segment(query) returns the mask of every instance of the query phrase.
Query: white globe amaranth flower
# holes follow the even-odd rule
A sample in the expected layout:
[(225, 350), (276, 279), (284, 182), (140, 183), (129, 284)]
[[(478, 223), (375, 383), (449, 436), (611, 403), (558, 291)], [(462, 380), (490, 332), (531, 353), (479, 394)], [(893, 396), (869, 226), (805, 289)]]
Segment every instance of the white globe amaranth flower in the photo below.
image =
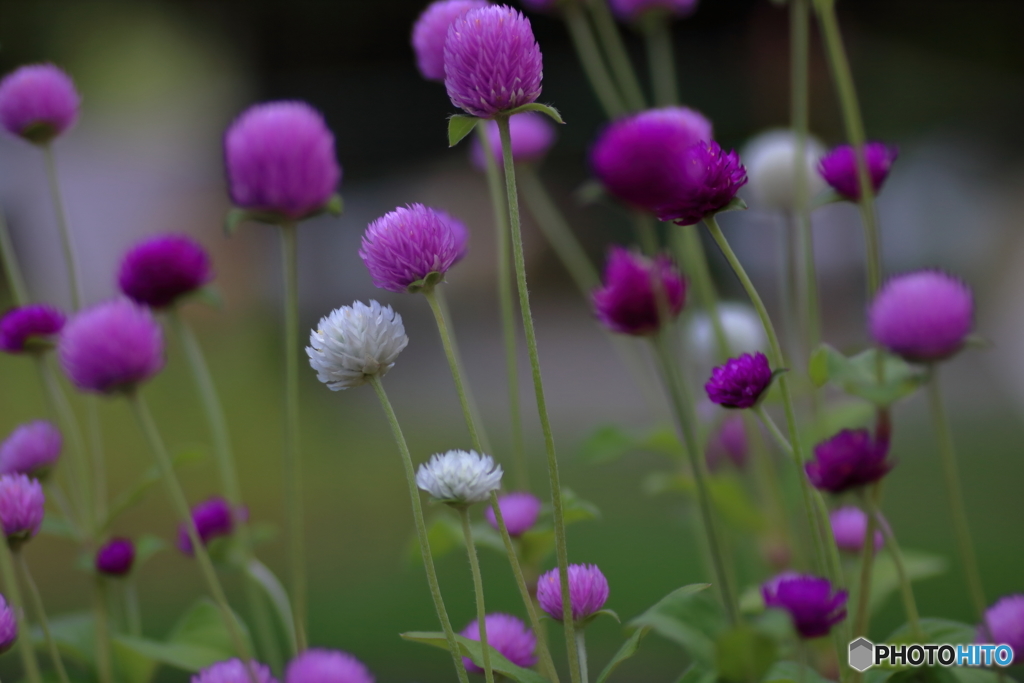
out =
[(499, 489), (503, 473), (502, 469), (489, 455), (482, 455), (474, 451), (451, 450), (447, 452), (433, 455), (429, 461), (418, 468), (416, 482), (419, 488), (427, 492), (438, 501), (459, 505), (481, 502), (488, 499), (491, 493)]
[[(747, 170), (748, 180), (747, 191), (752, 207), (789, 211), (795, 206), (796, 138), (793, 132), (787, 129), (779, 129), (765, 132), (753, 138), (745, 146), (741, 155)], [(809, 135), (805, 149), (805, 169), (809, 201), (828, 187), (817, 170), (818, 161), (825, 153), (825, 147), (816, 139)]]
[[(734, 302), (727, 302), (718, 304), (717, 311), (732, 356), (766, 350), (768, 345), (762, 324), (756, 312), (750, 305)], [(718, 344), (710, 316), (702, 311), (693, 315), (687, 329), (687, 338), (691, 358), (701, 368), (717, 366), (718, 354)]]
[(311, 331), (310, 344), (306, 349), (311, 365), (317, 372), (317, 378), (335, 392), (362, 385), (371, 377), (385, 375), (393, 366), (398, 356), (408, 343), (401, 316), (390, 307), (371, 300), (369, 304), (357, 301), (350, 305), (336, 309), (321, 319), (316, 329)]

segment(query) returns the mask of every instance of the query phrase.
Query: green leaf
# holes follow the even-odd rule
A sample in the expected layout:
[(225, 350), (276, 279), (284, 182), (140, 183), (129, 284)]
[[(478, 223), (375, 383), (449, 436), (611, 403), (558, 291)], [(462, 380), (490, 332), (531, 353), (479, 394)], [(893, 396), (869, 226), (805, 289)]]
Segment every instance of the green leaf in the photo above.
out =
[[(445, 514), (440, 514), (431, 520), (427, 529), (428, 542), (435, 560), (464, 545), (464, 539), (460, 523)], [(417, 538), (413, 537), (410, 541), (407, 554), (410, 563), (422, 563), (422, 556)]]
[(628, 623), (629, 628), (649, 628), (659, 635), (682, 646), (695, 660), (710, 667), (714, 666), (714, 640), (724, 627), (725, 620), (717, 601), (704, 592), (711, 584), (693, 584), (674, 590), (643, 613)]
[(810, 445), (815, 444), (834, 435), (844, 429), (853, 429), (870, 425), (876, 416), (877, 409), (872, 403), (857, 398), (853, 398), (842, 402), (822, 408), (817, 419), (813, 424), (807, 425), (803, 432), (804, 443)]
[(976, 667), (953, 667), (948, 669), (958, 683), (996, 683), (1004, 679), (1014, 681), (1013, 679), (1000, 672)]
[[(821, 192), (812, 199), (811, 208), (812, 210), (830, 204), (844, 202), (849, 200), (830, 188)], [(828, 2), (832, 0), (824, 0)], [(815, 0), (817, 3), (819, 0)]]
[[(233, 206), (226, 215), (224, 223), (224, 233), (229, 237), (233, 235), (243, 223), (250, 221), (272, 225), (281, 225), (289, 220), (286, 216), (273, 212), (251, 210)], [(323, 212), (327, 207), (320, 207), (302, 218), (309, 218)]]
[(168, 543), (162, 539), (152, 534), (144, 534), (135, 541), (135, 559), (133, 563), (133, 571), (137, 571), (150, 559), (157, 553), (169, 547)]
[(640, 641), (649, 631), (650, 627), (643, 627), (635, 631), (624, 643), (597, 677), (596, 683), (605, 683), (614, 670), (624, 661), (635, 655), (639, 648)]
[(557, 109), (553, 107), (535, 102), (519, 106), (503, 113), (509, 116), (528, 111), (538, 112), (546, 115), (557, 123), (561, 124), (565, 123)]
[(674, 683), (716, 683), (717, 677), (715, 672), (697, 664), (693, 662)]
[[(735, 475), (731, 473), (721, 473), (708, 478), (708, 489), (712, 502), (731, 526), (740, 529), (759, 531), (765, 528), (765, 518)], [(674, 473), (654, 472), (644, 480), (644, 490), (651, 495), (656, 495), (671, 492), (679, 492), (691, 497), (696, 495), (696, 486), (692, 476)]]
[[(75, 661), (84, 667), (89, 668), (94, 666), (94, 656), (95, 648), (93, 615), (88, 612), (82, 612), (55, 616), (49, 619), (48, 624), (53, 638), (57, 645), (62, 657)], [(37, 649), (45, 650), (46, 642), (39, 627), (32, 627), (32, 641)]]
[[(116, 498), (111, 505), (107, 518), (101, 526), (101, 531), (106, 531), (115, 520), (122, 514), (142, 501), (148, 493), (161, 479), (161, 471), (159, 467), (153, 466), (146, 471), (142, 478)], [(173, 456), (172, 463), (175, 469), (204, 460), (206, 454), (201, 449), (193, 448), (180, 451)]]
[(194, 673), (215, 663), (235, 656), (233, 650), (226, 651), (213, 647), (189, 643), (163, 642), (147, 638), (124, 635), (117, 635), (112, 639), (115, 647), (146, 659), (178, 669)]
[(324, 208), (325, 212), (337, 217), (342, 215), (344, 211), (344, 201), (341, 195), (335, 192), (329, 199)]
[(796, 662), (788, 661), (779, 661), (772, 666), (762, 680), (762, 683), (796, 683), (800, 680), (804, 683), (832, 683), (812, 667), (804, 667), (801, 673), (801, 665)]
[(596, 203), (604, 197), (606, 193), (603, 185), (598, 181), (593, 179), (583, 182), (573, 193), (578, 205), (587, 206)]
[(242, 223), (248, 219), (248, 210), (235, 207), (228, 211), (225, 217), (223, 228), (226, 236), (230, 237), (235, 233)]
[(292, 610), (288, 594), (279, 580), (272, 571), (255, 558), (251, 558), (246, 567), (246, 574), (262, 587), (274, 608), (280, 623), (294, 649), (297, 642)]
[(734, 197), (731, 201), (722, 208), (715, 212), (716, 215), (722, 213), (734, 211), (747, 210), (748, 207), (745, 201), (739, 197)]
[[(916, 367), (897, 357), (876, 349), (870, 349), (849, 358), (830, 346), (823, 344), (812, 355), (809, 370), (816, 384), (820, 386), (829, 381), (841, 386), (846, 393), (865, 399), (881, 407), (887, 407), (916, 390), (927, 378), (927, 372), (921, 368)], [(878, 376), (879, 354), (882, 362), (884, 380), (879, 383)]]
[(613, 461), (636, 449), (638, 440), (617, 425), (602, 425), (587, 437), (579, 449), (578, 456), (592, 465)]
[[(869, 613), (875, 614), (890, 596), (897, 592), (900, 586), (900, 581), (894, 562), (889, 554), (879, 554), (875, 559), (872, 575), (871, 593), (869, 600)], [(903, 549), (903, 558), (908, 577), (913, 582), (941, 575), (948, 569), (948, 562), (944, 557), (920, 551)], [(932, 642), (947, 642), (945, 641), (928, 641)]]
[(464, 115), (456, 114), (449, 117), (448, 132), (449, 146), (454, 147), (473, 130), (480, 123), (481, 119), (475, 117)]
[(956, 683), (957, 680), (951, 669), (943, 667), (917, 667), (895, 672), (886, 679), (891, 683)]
[(733, 628), (721, 634), (715, 642), (715, 653), (716, 669), (720, 679), (732, 683), (757, 683), (776, 660), (777, 652), (776, 644), (771, 638), (744, 624)]
[[(518, 683), (548, 683), (546, 679), (534, 671), (516, 666), (510, 662), (493, 647), (489, 646), (491, 664), (494, 672), (505, 676)], [(401, 634), (402, 638), (413, 642), (417, 642), (448, 650), (448, 643), (443, 633), (437, 632), (410, 632)], [(462, 655), (468, 657), (479, 666), (482, 666), (482, 649), (479, 641), (471, 640), (461, 636), (455, 635)]]
[(937, 643), (952, 644), (966, 644), (974, 642), (976, 635), (976, 627), (973, 625), (940, 618), (923, 618), (918, 621), (925, 640), (919, 640), (914, 636), (909, 624), (905, 624), (896, 629), (883, 643), (887, 644)]
[(79, 537), (74, 528), (64, 517), (55, 514), (49, 513), (44, 516), (40, 531), (44, 534), (77, 541)]
[(216, 285), (209, 284), (200, 288), (193, 293), (187, 296), (203, 303), (216, 310), (223, 310), (225, 306), (222, 293)]
[(158, 667), (158, 663), (151, 658), (121, 644), (115, 640), (111, 644), (112, 657), (115, 669), (118, 673), (117, 680), (127, 683), (150, 683)]

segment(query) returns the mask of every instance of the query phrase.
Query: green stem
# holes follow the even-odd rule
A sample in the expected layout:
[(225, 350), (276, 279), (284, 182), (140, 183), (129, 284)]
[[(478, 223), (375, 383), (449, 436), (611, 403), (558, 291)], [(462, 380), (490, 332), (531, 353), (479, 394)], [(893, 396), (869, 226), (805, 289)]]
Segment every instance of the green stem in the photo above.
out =
[(14, 248), (6, 218), (2, 210), (0, 210), (0, 256), (8, 281), (14, 304), (20, 306), (28, 302), (29, 298), (28, 289)]
[(773, 439), (786, 456), (792, 459), (795, 459), (793, 448), (789, 441), (768, 413), (764, 410), (763, 405), (759, 404), (752, 408), (754, 412), (769, 432)]
[(75, 541), (82, 543), (84, 539), (84, 534), (77, 521), (77, 516), (66, 494), (62, 485), (52, 471), (42, 483), (45, 493), (46, 499), (54, 502), (60, 514), (69, 526)]
[[(55, 641), (50, 630), (41, 595), (22, 552), (15, 549), (12, 553), (21, 570), (27, 590), (41, 630), (43, 634), (51, 660), (61, 683), (69, 683), (68, 676)], [(28, 637), (27, 633), (22, 637)]]
[(5, 540), (0, 540), (0, 572), (3, 576), (6, 602), (14, 615), (18, 626), (18, 633), (22, 634), (17, 643), (26, 677), (30, 683), (43, 683), (27, 620), (14, 562), (12, 551)]
[(123, 586), (125, 610), (125, 616), (129, 634), (139, 638), (142, 634), (142, 622), (140, 606), (137, 587), (134, 577), (128, 577), (123, 582)]
[(627, 109), (600, 52), (584, 10), (579, 3), (569, 2), (563, 4), (563, 14), (575, 49), (584, 71), (608, 119), (615, 119), (625, 113)]
[(670, 230), (671, 241), (677, 259), (689, 275), (699, 302), (709, 317), (720, 361), (724, 361), (731, 356), (730, 344), (722, 322), (718, 306), (718, 294), (712, 277), (704, 248), (699, 235), (699, 226), (693, 225)]
[(585, 631), (581, 628), (576, 633), (576, 644), (577, 656), (580, 662), (580, 672), (582, 683), (589, 683), (588, 670), (588, 664), (585, 637)]
[(486, 629), (486, 611), (482, 579), (477, 552), (473, 539), (469, 516), (468, 507), (462, 506), (458, 511), (460, 515), (474, 586), (482, 661), (486, 683), (494, 683), (494, 675), (491, 663), (489, 646)]
[(107, 518), (107, 494), (106, 465), (99, 411), (99, 397), (94, 395), (83, 396), (85, 407), (87, 428), (89, 434), (92, 471), (91, 476), (92, 486), (93, 514), (98, 523)]
[[(869, 606), (874, 559), (876, 551), (874, 539), (877, 528), (877, 518), (872, 514), (868, 514), (866, 531), (862, 547), (859, 578), (858, 599), (852, 635), (855, 638), (867, 635), (870, 621), (870, 611)], [(871, 489), (864, 494), (863, 504), (868, 510), (877, 506), (877, 500), (880, 493), (880, 481), (872, 485)]]
[[(107, 593), (107, 585), (103, 576), (96, 576), (94, 580), (93, 599), (93, 611), (95, 623), (95, 635), (97, 642), (96, 654), (99, 677), (103, 683), (113, 683), (114, 680), (111, 640), (111, 631), (109, 621)], [(134, 616), (129, 609), (129, 621), (130, 627), (135, 625), (130, 618), (138, 616), (138, 607), (137, 596), (133, 595), (135, 602), (131, 607), (135, 610)], [(141, 636), (141, 625), (139, 629)]]
[(868, 512), (881, 529), (886, 542), (887, 548), (893, 560), (899, 581), (905, 610), (915, 642), (924, 642), (924, 635), (920, 625), (920, 621), (912, 586), (904, 561), (901, 550), (893, 532), (872, 499), (866, 499), (869, 506)]
[(57, 219), (68, 276), (72, 310), (76, 311), (81, 307), (82, 299), (82, 287), (78, 271), (74, 240), (70, 228), (67, 211), (59, 183), (55, 159), (51, 142), (41, 146), (44, 159), (49, 186)]
[(672, 38), (671, 16), (666, 12), (648, 11), (643, 18), (643, 26), (646, 46), (656, 105), (663, 107), (678, 103), (678, 92)]
[(645, 98), (620, 32), (607, 4), (607, 0), (591, 0), (587, 4), (599, 38), (627, 107), (632, 111), (638, 111), (646, 108)]
[(632, 212), (634, 228), (638, 241), (644, 254), (648, 256), (653, 256), (659, 251), (660, 246), (654, 218), (648, 214), (641, 211), (637, 210)]

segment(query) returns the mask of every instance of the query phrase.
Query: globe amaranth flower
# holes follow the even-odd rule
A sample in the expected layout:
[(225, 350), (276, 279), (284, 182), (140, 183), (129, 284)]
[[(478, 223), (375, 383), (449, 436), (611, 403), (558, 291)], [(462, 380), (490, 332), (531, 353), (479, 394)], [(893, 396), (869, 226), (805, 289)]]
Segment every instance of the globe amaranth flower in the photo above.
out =
[(123, 576), (129, 573), (135, 560), (135, 544), (128, 538), (113, 538), (108, 541), (97, 551), (94, 564), (97, 572), (109, 576)]
[[(852, 553), (858, 553), (862, 552), (868, 525), (868, 518), (865, 512), (854, 506), (847, 506), (831, 511), (830, 520), (834, 538), (837, 546), (841, 550)], [(884, 542), (883, 533), (876, 529), (873, 542), (875, 551), (880, 550)]]
[(603, 325), (615, 332), (639, 336), (655, 334), (661, 329), (663, 313), (668, 313), (671, 319), (677, 318), (685, 303), (686, 285), (684, 278), (667, 256), (659, 255), (652, 259), (618, 246), (611, 248), (604, 274), (604, 285), (592, 291), (592, 301), (596, 315)]
[(436, 210), (437, 214), (448, 223), (449, 227), (452, 231), (455, 244), (455, 249), (456, 255), (452, 265), (456, 264), (463, 260), (468, 253), (469, 231), (468, 227), (461, 221), (448, 213), (441, 210)]
[(318, 327), (310, 334), (310, 346), (305, 349), (312, 368), (317, 371), (317, 378), (332, 390), (338, 391), (362, 385), (375, 376), (384, 376), (394, 365), (398, 356), (408, 343), (401, 317), (390, 307), (371, 300), (369, 304), (358, 302), (336, 309), (320, 320)]
[(0, 594), (0, 654), (4, 653), (12, 648), (16, 641), (18, 636), (18, 630), (17, 617), (4, 596)]
[[(509, 535), (513, 537), (519, 536), (527, 531), (537, 522), (542, 506), (541, 500), (528, 492), (513, 492), (498, 497), (498, 504)], [(499, 528), (495, 513), (492, 507), (487, 507), (484, 513), (486, 520), (495, 529)]]
[(699, 0), (610, 0), (609, 4), (616, 17), (623, 21), (633, 22), (639, 19), (648, 12), (657, 11), (681, 18), (691, 15), (696, 9)]
[(503, 469), (488, 455), (483, 455), (473, 451), (453, 450), (433, 455), (429, 461), (418, 468), (416, 475), (416, 482), (419, 488), (431, 495), (435, 500), (455, 505), (465, 505), (487, 500), (492, 492), (500, 488)]
[(472, 10), (488, 6), (487, 0), (437, 0), (429, 5), (420, 15), (413, 27), (411, 42), (416, 58), (418, 68), (422, 76), (428, 80), (441, 82), (445, 80), (444, 59), (444, 46), (449, 28), (455, 19)]
[[(530, 163), (542, 160), (556, 140), (555, 124), (546, 116), (535, 112), (524, 112), (509, 118), (511, 149), (514, 163)], [(493, 151), (499, 168), (503, 163), (503, 152), (497, 122), (484, 122), (489, 147)], [(485, 151), (479, 137), (473, 136), (470, 148), (470, 161), (478, 171), (485, 171), (487, 165)]]
[(125, 256), (121, 264), (118, 279), (119, 287), (124, 294), (137, 303), (157, 309), (165, 308), (175, 303), (178, 299), (199, 289), (208, 283), (213, 277), (209, 256), (200, 244), (189, 237), (182, 235), (164, 235), (147, 239), (133, 247)]
[(783, 609), (789, 613), (797, 631), (802, 638), (814, 638), (827, 635), (833, 626), (845, 618), (848, 593), (844, 590), (835, 591), (829, 580), (815, 576), (792, 573), (784, 573), (762, 585), (762, 593), (766, 607)]
[(934, 270), (923, 270), (896, 276), (888, 280), (877, 293), (868, 311), (868, 326), (874, 339), (890, 351), (914, 362), (934, 362), (950, 357), (961, 349), (973, 328), (974, 309), (972, 292), (968, 286), (953, 276)]
[(345, 652), (320, 648), (311, 648), (298, 655), (288, 664), (283, 683), (374, 683), (374, 678), (367, 667), (354, 656)]
[(83, 391), (108, 394), (119, 391), (130, 391), (159, 372), (164, 367), (164, 341), (161, 328), (148, 309), (139, 306), (128, 300), (120, 299), (97, 305), (76, 314), (67, 322), (59, 339), (57, 351), (61, 366), (74, 384)]
[[(861, 195), (856, 155), (851, 145), (841, 145), (831, 151), (821, 159), (818, 168), (820, 175), (837, 193), (848, 199), (855, 201), (859, 200)], [(873, 190), (877, 194), (885, 181), (898, 154), (897, 147), (878, 142), (867, 142), (864, 149), (865, 157)]]
[(321, 114), (307, 103), (296, 101), (278, 101), (252, 106), (238, 117), (226, 133), (224, 143), (225, 159), (231, 200), (237, 207), (279, 215), (288, 220), (295, 220), (321, 210), (333, 195), (341, 179), (341, 169), (336, 159), (334, 139)]
[(63, 328), (66, 321), (65, 315), (54, 307), (43, 304), (30, 304), (8, 310), (0, 320), (0, 350), (13, 354), (49, 347), (55, 337)]
[(277, 683), (270, 669), (266, 666), (254, 660), (247, 665), (237, 658), (212, 664), (191, 677), (191, 683), (252, 683), (254, 676), (256, 683)]
[(1024, 594), (1014, 594), (1000, 599), (985, 612), (985, 623), (978, 627), (976, 643), (984, 643), (1005, 644), (1011, 646), (1014, 652), (1014, 662), (1019, 662), (1024, 653)]
[(714, 368), (711, 377), (704, 386), (710, 401), (727, 408), (749, 408), (755, 406), (772, 382), (773, 374), (766, 356), (760, 352), (752, 354), (746, 353), (728, 360), (725, 364)]
[(36, 64), (23, 66), (4, 77), (0, 84), (0, 124), (9, 132), (37, 144), (47, 143), (61, 134), (77, 121), (80, 99), (72, 79), (64, 71), (52, 64)]
[[(602, 609), (608, 598), (609, 588), (607, 580), (596, 565), (569, 565), (568, 571), (570, 602), (574, 622), (581, 622)], [(542, 609), (555, 620), (562, 621), (563, 615), (563, 605), (559, 569), (555, 568), (541, 575), (537, 583), (537, 599)]]
[(52, 466), (58, 461), (63, 443), (62, 432), (52, 423), (43, 419), (19, 425), (0, 446), (0, 474), (23, 473), (39, 478), (45, 475)]
[(469, 114), (481, 118), (491, 118), (500, 113), (536, 101), (540, 95), (543, 72), (542, 56), (528, 19), (515, 9), (502, 5), (494, 5), (472, 10), (455, 19), (448, 30), (444, 48), (445, 85), (452, 103)]
[(403, 207), (399, 207), (370, 223), (363, 237), (359, 254), (370, 273), (372, 280), (377, 287), (397, 292), (418, 291), (431, 288), (439, 282), (459, 257), (461, 248), (464, 254), (466, 243), (459, 244), (450, 215), (417, 203)]
[(720, 471), (728, 461), (738, 470), (745, 469), (748, 457), (748, 445), (746, 431), (743, 418), (738, 415), (730, 415), (723, 420), (716, 431), (711, 434), (705, 448), (705, 457), (709, 471)]
[[(751, 206), (778, 211), (793, 211), (796, 207), (796, 174), (800, 165), (797, 161), (797, 136), (790, 130), (771, 130), (757, 136), (747, 143), (742, 152), (742, 156), (747, 172), (749, 183), (747, 187)], [(812, 137), (807, 137), (804, 149), (803, 174), (808, 201), (827, 187), (824, 181), (816, 171), (817, 163), (824, 153), (822, 144)]]
[[(228, 501), (221, 497), (215, 496), (193, 507), (191, 513), (192, 521), (195, 525), (198, 536), (204, 546), (216, 538), (227, 536), (234, 531), (236, 520), (245, 516), (244, 509), (235, 510)], [(178, 528), (178, 548), (184, 553), (191, 556), (194, 552), (186, 523), (182, 522)]]
[(670, 201), (654, 210), (659, 220), (673, 222), (679, 225), (691, 225), (725, 208), (736, 196), (740, 188), (747, 183), (746, 171), (735, 151), (725, 152), (717, 142), (703, 142), (694, 143), (686, 152), (668, 180), (676, 189)]
[[(528, 668), (536, 664), (537, 659), (534, 653), (536, 645), (536, 637), (520, 618), (499, 612), (485, 615), (485, 623), (488, 645), (494, 648), (509, 661), (519, 667)], [(459, 635), (471, 640), (480, 641), (479, 621), (474, 619)], [(467, 670), (473, 673), (484, 673), (483, 669), (475, 664), (470, 658), (464, 656), (463, 661)]]
[(814, 447), (814, 458), (805, 463), (805, 471), (810, 481), (816, 488), (834, 493), (839, 493), (874, 482), (886, 475), (895, 464), (887, 460), (889, 444), (887, 440), (875, 440), (867, 429), (851, 430), (846, 429)]
[(10, 544), (17, 545), (36, 535), (40, 528), (45, 514), (44, 508), (45, 500), (42, 487), (38, 481), (23, 474), (0, 474), (0, 518), (5, 536)]

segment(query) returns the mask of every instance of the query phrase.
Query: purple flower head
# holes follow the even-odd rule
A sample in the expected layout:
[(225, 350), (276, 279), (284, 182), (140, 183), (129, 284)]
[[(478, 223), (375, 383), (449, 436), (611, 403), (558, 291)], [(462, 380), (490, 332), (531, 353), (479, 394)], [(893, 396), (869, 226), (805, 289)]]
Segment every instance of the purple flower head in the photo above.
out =
[[(854, 506), (847, 506), (831, 511), (830, 516), (831, 526), (837, 547), (841, 550), (852, 553), (862, 553), (864, 541), (867, 532), (868, 520), (866, 513)], [(876, 552), (882, 547), (884, 540), (882, 532), (876, 529), (874, 536), (874, 547)]]
[(448, 30), (455, 19), (472, 10), (488, 6), (487, 0), (437, 0), (429, 5), (420, 15), (413, 27), (411, 42), (416, 56), (418, 69), (423, 77), (428, 80), (441, 82), (445, 80), (444, 59), (444, 48)]
[[(515, 163), (529, 163), (539, 161), (544, 157), (556, 140), (555, 125), (547, 116), (534, 112), (524, 112), (509, 118), (512, 155)], [(503, 162), (503, 155), (497, 122), (485, 122), (488, 143), (494, 152), (499, 167)], [(484, 149), (478, 137), (473, 137), (470, 149), (470, 161), (478, 171), (486, 171), (486, 159)]]
[[(579, 622), (591, 616), (603, 607), (608, 598), (609, 588), (607, 580), (596, 565), (569, 565), (568, 570), (570, 601), (574, 621)], [(557, 621), (563, 621), (563, 606), (559, 570), (555, 568), (541, 575), (538, 580), (536, 594), (541, 608)]]
[(922, 270), (893, 277), (886, 282), (878, 292), (868, 311), (868, 325), (874, 339), (884, 347), (910, 361), (932, 362), (948, 358), (959, 351), (973, 328), (973, 297), (969, 287), (953, 276), (934, 270)]
[(610, 251), (604, 274), (604, 285), (592, 291), (592, 302), (598, 319), (609, 329), (615, 332), (639, 336), (655, 334), (662, 325), (659, 296), (664, 296), (671, 319), (677, 317), (685, 304), (686, 286), (685, 279), (666, 255), (658, 255), (652, 260), (640, 254), (621, 247), (613, 246)]
[(352, 655), (344, 652), (319, 648), (312, 648), (299, 655), (288, 664), (285, 676), (285, 683), (374, 683), (374, 678), (366, 666)]
[[(196, 505), (192, 509), (192, 519), (196, 527), (200, 539), (204, 546), (216, 538), (229, 535), (233, 532), (237, 517), (244, 516), (244, 512), (233, 510), (228, 501), (221, 497), (216, 496)], [(178, 526), (178, 549), (187, 555), (192, 556), (194, 552), (185, 522)]]
[[(486, 614), (485, 621), (488, 644), (513, 664), (525, 668), (531, 667), (536, 664), (537, 659), (534, 653), (536, 645), (536, 637), (521, 619), (511, 615), (500, 613)], [(465, 638), (476, 641), (480, 640), (479, 620), (472, 620), (460, 634)], [(467, 670), (473, 673), (484, 673), (483, 669), (472, 662), (471, 658), (465, 657), (463, 661)]]
[(610, 0), (611, 9), (620, 20), (630, 22), (635, 21), (648, 11), (661, 11), (679, 17), (685, 17), (691, 15), (696, 9), (698, 0)]
[[(527, 492), (512, 492), (499, 497), (498, 504), (510, 536), (517, 537), (529, 530), (536, 522), (541, 511), (542, 503), (538, 498)], [(484, 514), (488, 522), (493, 528), (498, 529), (498, 523), (492, 507), (487, 507)]]
[(441, 210), (435, 210), (438, 215), (447, 223), (452, 231), (455, 244), (456, 257), (452, 263), (453, 266), (465, 258), (468, 252), (468, 244), (470, 235), (468, 227), (460, 220)]
[(80, 98), (72, 80), (64, 71), (52, 64), (36, 64), (21, 67), (4, 77), (0, 84), (0, 122), (7, 131), (37, 144), (44, 144), (57, 137), (74, 124), (77, 119), (80, 102)]
[(256, 683), (277, 683), (270, 669), (266, 666), (254, 660), (247, 666), (239, 659), (233, 659), (213, 664), (191, 677), (191, 683), (251, 683), (250, 671), (255, 675)]
[(741, 470), (745, 468), (748, 457), (748, 443), (743, 418), (739, 415), (734, 414), (727, 417), (722, 422), (717, 431), (712, 434), (707, 443), (705, 450), (705, 455), (709, 471), (719, 471), (726, 462), (731, 462), (735, 468)]
[(14, 354), (40, 348), (48, 348), (52, 338), (62, 330), (66, 321), (65, 315), (56, 308), (42, 304), (30, 304), (9, 310), (0, 320), (0, 350)]
[(668, 178), (675, 187), (675, 193), (669, 202), (655, 211), (660, 220), (673, 222), (679, 225), (695, 224), (707, 216), (723, 209), (735, 198), (739, 189), (747, 183), (746, 171), (735, 151), (725, 152), (715, 141), (707, 142), (702, 141), (691, 146), (674, 169), (675, 174)]
[(814, 458), (805, 464), (806, 473), (810, 481), (816, 488), (834, 493), (839, 493), (871, 483), (881, 478), (891, 470), (894, 464), (887, 459), (889, 445), (887, 440), (874, 440), (867, 429), (850, 430), (846, 429), (814, 447)]
[[(396, 292), (418, 291), (424, 287), (432, 286), (443, 279), (444, 274), (465, 253), (466, 243), (459, 244), (449, 215), (420, 204), (412, 204), (405, 207), (400, 207), (370, 223), (363, 237), (359, 254), (369, 271), (374, 284), (378, 287)], [(422, 282), (432, 273), (435, 277), (429, 282)]]
[[(848, 199), (855, 201), (860, 199), (860, 188), (855, 151), (851, 145), (842, 145), (835, 148), (820, 160), (818, 170), (823, 179), (838, 193)], [(878, 142), (868, 142), (865, 146), (865, 157), (873, 189), (876, 194), (880, 190), (889, 173), (892, 166), (898, 155), (897, 147)]]
[(536, 101), (540, 95), (543, 69), (541, 52), (533, 34), (529, 20), (518, 11), (502, 4), (475, 9), (455, 19), (449, 28), (444, 47), (445, 86), (452, 103), (469, 114), (481, 118), (493, 118), (496, 114)]
[(255, 105), (243, 112), (230, 126), (224, 138), (225, 159), (231, 199), (237, 207), (279, 214), (288, 219), (298, 219), (322, 209), (337, 189), (342, 173), (335, 154), (334, 137), (320, 113), (303, 101), (279, 101)]
[(1012, 647), (1014, 651), (1014, 662), (1019, 662), (1024, 653), (1024, 594), (1015, 594), (1001, 598), (985, 612), (985, 624), (978, 627), (977, 642), (982, 643), (1006, 644)]
[(95, 567), (98, 572), (110, 576), (123, 576), (129, 573), (135, 560), (135, 547), (133, 542), (126, 538), (113, 538), (103, 545), (98, 551), (95, 557)]
[(738, 357), (730, 359), (723, 365), (714, 368), (711, 377), (704, 386), (710, 401), (727, 408), (749, 408), (755, 406), (762, 395), (770, 386), (773, 376), (767, 357), (761, 351), (753, 354), (745, 353)]
[(0, 477), (0, 522), (9, 543), (20, 543), (26, 541), (38, 532), (44, 517), (45, 498), (40, 482), (23, 474), (5, 474)]
[(164, 366), (164, 342), (161, 328), (148, 310), (124, 298), (100, 304), (80, 312), (69, 320), (60, 337), (57, 350), (61, 365), (72, 382), (81, 390), (96, 393), (128, 391), (157, 374)]
[(12, 648), (17, 639), (18, 633), (18, 628), (16, 615), (7, 602), (4, 596), (0, 594), (0, 655)]
[(59, 458), (63, 442), (61, 433), (57, 427), (49, 421), (39, 420), (21, 425), (14, 430), (0, 446), (0, 474), (9, 474), (18, 473), (30, 475), (38, 478), (43, 477)]
[(765, 583), (762, 587), (762, 594), (767, 607), (783, 609), (789, 612), (798, 633), (804, 638), (814, 638), (827, 635), (832, 627), (845, 618), (848, 593), (844, 590), (835, 591), (828, 580), (814, 576), (791, 573), (784, 573)]
[(173, 305), (179, 297), (186, 295), (202, 287), (212, 279), (210, 260), (204, 248), (191, 238), (183, 235), (165, 235), (147, 239), (133, 247), (125, 256), (122, 261), (118, 278), (119, 287), (124, 294), (139, 304), (158, 309)]

